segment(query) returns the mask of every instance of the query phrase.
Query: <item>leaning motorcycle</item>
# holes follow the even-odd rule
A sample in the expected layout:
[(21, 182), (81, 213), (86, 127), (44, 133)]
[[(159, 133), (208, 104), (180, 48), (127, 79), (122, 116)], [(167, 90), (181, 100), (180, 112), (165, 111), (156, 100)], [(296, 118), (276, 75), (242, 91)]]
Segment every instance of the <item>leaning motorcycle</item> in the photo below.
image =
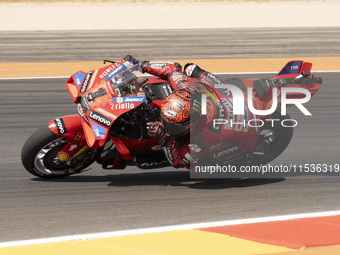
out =
[[(153, 77), (147, 79), (142, 75), (142, 71), (140, 66), (129, 61), (123, 62), (112, 62), (108, 66), (87, 72), (80, 71), (71, 76), (66, 82), (66, 86), (73, 100), (77, 105), (78, 114), (59, 117), (43, 126), (30, 136), (24, 145), (21, 154), (22, 162), (26, 170), (36, 176), (44, 178), (53, 178), (66, 176), (87, 170), (90, 165), (96, 161), (104, 169), (123, 169), (130, 164), (142, 169), (151, 169), (171, 166), (157, 140), (149, 136), (147, 130), (147, 123), (160, 120), (160, 108), (163, 100), (174, 91), (168, 81)], [(218, 148), (221, 144), (226, 148), (219, 152), (215, 150), (216, 155), (222, 156), (225, 162), (237, 164), (246, 160), (248, 164), (266, 164), (280, 155), (287, 147), (292, 137), (294, 127), (284, 128), (269, 121), (259, 128), (254, 136), (254, 141), (250, 148), (239, 135), (240, 130), (226, 126), (222, 127), (230, 129), (230, 141), (220, 141), (211, 148)], [(291, 61), (272, 79), (244, 79), (234, 78), (226, 80), (227, 83), (236, 86), (246, 95), (250, 90), (257, 109), (267, 109), (273, 103), (273, 97), (279, 96), (282, 88), (287, 87), (297, 87), (304, 88), (311, 92), (312, 96), (321, 88), (322, 79), (312, 76), (310, 72), (312, 64), (307, 62), (299, 61)], [(230, 98), (232, 94), (222, 98), (218, 95), (223, 89), (215, 89), (197, 80), (197, 82), (202, 88), (216, 94), (218, 107), (224, 108), (229, 114), (228, 119), (232, 118), (233, 102)], [(258, 117), (264, 121), (269, 118), (282, 120), (282, 114), (277, 110), (270, 115)], [(290, 98), (297, 98), (302, 95), (291, 93)], [(277, 96), (272, 94), (272, 88), (277, 88)]]

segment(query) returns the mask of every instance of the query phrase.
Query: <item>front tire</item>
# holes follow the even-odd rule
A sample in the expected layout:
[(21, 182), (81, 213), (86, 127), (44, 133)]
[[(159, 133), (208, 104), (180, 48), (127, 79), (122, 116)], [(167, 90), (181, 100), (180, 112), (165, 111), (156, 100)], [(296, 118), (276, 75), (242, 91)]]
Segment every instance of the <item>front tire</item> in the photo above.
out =
[(93, 163), (99, 155), (99, 149), (90, 148), (76, 157), (70, 162), (62, 162), (58, 161), (57, 154), (60, 149), (68, 142), (68, 140), (55, 134), (45, 125), (31, 135), (22, 148), (21, 157), (22, 163), (26, 170), (33, 175), (43, 178), (53, 178), (62, 177), (81, 172), (84, 169)]

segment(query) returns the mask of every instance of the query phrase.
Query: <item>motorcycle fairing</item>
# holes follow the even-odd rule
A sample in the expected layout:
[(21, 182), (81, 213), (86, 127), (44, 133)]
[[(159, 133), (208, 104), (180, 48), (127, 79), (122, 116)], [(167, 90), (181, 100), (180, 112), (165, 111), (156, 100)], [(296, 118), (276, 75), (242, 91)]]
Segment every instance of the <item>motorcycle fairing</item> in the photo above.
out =
[(82, 118), (78, 115), (71, 115), (67, 116), (59, 117), (49, 122), (49, 129), (55, 134), (65, 138), (69, 141), (59, 150), (58, 154), (58, 159), (62, 162), (67, 160), (74, 155), (86, 144), (86, 140), (84, 135), (84, 131), (81, 124)]
[(80, 140), (85, 141), (85, 137), (83, 135), (83, 129), (81, 123), (82, 118), (77, 114), (73, 114), (75, 115), (62, 116), (50, 121), (48, 125), (50, 130), (55, 134), (59, 136), (64, 137), (68, 139), (72, 139), (80, 141)]
[(91, 147), (95, 148), (104, 146), (105, 143), (109, 134), (108, 129), (92, 121), (87, 122), (83, 119), (81, 119), (82, 128), (83, 128), (85, 134), (86, 142), (89, 147)]
[(117, 74), (125, 70), (129, 67), (131, 67), (132, 63), (133, 62), (127, 61), (121, 64), (118, 64), (110, 73), (105, 76), (105, 80), (106, 82), (116, 74)]
[(87, 73), (85, 73), (81, 71), (79, 71), (73, 75), (67, 80), (66, 85), (67, 88), (71, 96), (73, 101), (76, 103), (78, 103), (81, 96), (86, 90), (90, 83), (93, 75), (94, 77), (96, 73), (96, 71), (91, 71)]
[(111, 138), (120, 154), (122, 155), (122, 159), (126, 160), (130, 160), (134, 158), (130, 155), (130, 151), (125, 145), (121, 139), (113, 137), (111, 137)]
[(78, 103), (80, 97), (78, 95), (79, 89), (85, 78), (86, 73), (81, 71), (80, 71), (76, 73), (69, 78), (66, 83), (66, 86), (70, 95), (71, 95), (72, 100), (76, 103)]
[(159, 144), (158, 140), (156, 139), (142, 139), (144, 140), (134, 139), (122, 138), (122, 139), (111, 136), (110, 136), (118, 151), (119, 152), (118, 157), (119, 155), (118, 163), (116, 162), (115, 161), (114, 165), (119, 164), (121, 163), (121, 159), (126, 161), (127, 160), (132, 160), (133, 158), (130, 153), (130, 151), (134, 151), (135, 153), (139, 152), (158, 153), (162, 151), (162, 147)]
[(140, 96), (136, 96), (138, 97), (112, 97), (112, 98), (115, 104), (116, 103), (142, 103), (146, 101), (146, 97)]
[[(108, 138), (109, 130), (117, 118), (121, 115), (137, 107), (143, 103), (147, 99), (144, 97), (112, 97), (110, 93), (107, 91), (105, 86), (103, 86), (98, 89), (106, 92), (105, 94), (90, 101), (87, 100), (90, 108), (85, 114), (88, 124), (84, 119), (83, 125), (85, 132), (86, 137), (89, 147), (95, 147), (100, 146), (105, 143), (106, 139)], [(90, 94), (96, 93), (98, 87), (93, 89), (89, 89), (85, 94), (88, 99)]]
[[(322, 79), (318, 77), (314, 77), (310, 72), (312, 67), (312, 63), (306, 62), (299, 60), (294, 60), (287, 63), (276, 76), (272, 79), (267, 79), (253, 80), (254, 91), (253, 96), (260, 99), (259, 105), (261, 105), (261, 110), (269, 109), (271, 107), (272, 99), (272, 88), (275, 87), (278, 89), (279, 96), (283, 87), (300, 88), (306, 89), (310, 92), (312, 97), (313, 97), (318, 90), (322, 87)], [(305, 94), (301, 93), (288, 92), (286, 95), (288, 99), (300, 99), (305, 97)], [(278, 98), (278, 104), (280, 104), (281, 100), (280, 96)], [(246, 83), (251, 80), (242, 80)]]
[(83, 83), (86, 73), (85, 73), (81, 71), (79, 71), (79, 72), (73, 75), (74, 80), (78, 88), (79, 88), (82, 83)]
[[(71, 76), (66, 82), (66, 86), (72, 98), (75, 103), (78, 103), (80, 98), (92, 84), (94, 79), (97, 78), (101, 79), (106, 78), (115, 73), (115, 69), (117, 73), (120, 71), (125, 69), (126, 68), (121, 68), (121, 70), (117, 70), (118, 69), (116, 68), (120, 66), (120, 63), (115, 63), (110, 65), (109, 65), (99, 69), (90, 71), (88, 73), (82, 72), (84, 71), (79, 71)], [(128, 65), (127, 63), (126, 66)]]
[(309, 62), (305, 62), (301, 60), (292, 60), (287, 63), (274, 78), (275, 79), (289, 78), (293, 78), (304, 73), (310, 73), (312, 67), (312, 63)]
[(173, 89), (168, 81), (162, 79), (156, 78), (150, 78), (147, 83), (143, 86), (145, 93), (152, 101), (157, 100), (163, 100), (173, 92)]
[(125, 62), (115, 63), (105, 67), (87, 73), (81, 72), (77, 72), (65, 83), (75, 103), (78, 103), (78, 110), (83, 119), (82, 123), (82, 127), (85, 131), (85, 135), (88, 146), (93, 147), (99, 147), (104, 145), (109, 135), (109, 129), (116, 119), (121, 115), (137, 107), (145, 101), (146, 101), (146, 96), (138, 94), (134, 96), (117, 97), (111, 83), (111, 78), (134, 66), (131, 62), (127, 61)]

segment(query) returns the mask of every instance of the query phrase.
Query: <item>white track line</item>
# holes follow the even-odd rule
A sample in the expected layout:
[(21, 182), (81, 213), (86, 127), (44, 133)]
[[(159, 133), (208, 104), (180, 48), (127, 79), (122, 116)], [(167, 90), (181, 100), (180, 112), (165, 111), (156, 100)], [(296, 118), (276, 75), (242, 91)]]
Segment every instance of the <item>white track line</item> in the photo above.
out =
[(112, 237), (132, 235), (152, 233), (171, 231), (180, 230), (189, 230), (203, 228), (222, 226), (238, 225), (245, 224), (256, 223), (269, 222), (290, 220), (307, 218), (335, 216), (340, 215), (340, 210), (338, 211), (331, 211), (311, 213), (296, 214), (276, 216), (243, 219), (222, 221), (189, 224), (158, 227), (128, 230), (86, 234), (79, 235), (65, 236), (49, 238), (37, 239), (18, 241), (4, 242), (0, 243), (0, 248), (17, 246), (30, 245), (51, 243), (68, 241), (75, 240), (86, 240)]
[[(68, 78), (71, 76), (52, 76), (50, 77), (18, 77), (4, 78), (0, 78), (0, 82), (2, 80), (17, 80), (36, 79), (57, 79)], [(270, 71), (268, 72), (230, 72), (214, 73), (217, 75), (235, 75), (233, 74), (239, 75), (258, 74), (276, 74), (279, 72), (277, 71)], [(335, 73), (340, 72), (340, 70), (330, 70), (328, 71), (312, 71), (312, 75), (314, 73)], [(141, 75), (146, 77), (151, 75)]]

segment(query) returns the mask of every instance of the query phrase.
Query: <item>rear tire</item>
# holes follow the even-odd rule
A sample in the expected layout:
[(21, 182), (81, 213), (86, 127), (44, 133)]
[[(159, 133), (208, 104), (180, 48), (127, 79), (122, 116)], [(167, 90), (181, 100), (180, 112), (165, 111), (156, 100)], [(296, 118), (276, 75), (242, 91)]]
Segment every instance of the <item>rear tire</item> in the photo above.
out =
[(99, 155), (99, 149), (90, 148), (85, 152), (81, 154), (69, 164), (65, 162), (58, 162), (57, 155), (58, 151), (66, 144), (68, 140), (55, 134), (45, 125), (31, 135), (22, 148), (21, 157), (22, 163), (26, 170), (33, 175), (43, 178), (58, 178), (78, 173), (93, 163)]
[(270, 119), (279, 119), (279, 121), (266, 121), (261, 129), (259, 137), (257, 142), (255, 146), (254, 157), (251, 161), (251, 165), (263, 165), (267, 164), (272, 161), (280, 155), (288, 146), (292, 138), (293, 134), (293, 123), (290, 121), (285, 121), (285, 127), (281, 123), (283, 120), (290, 119), (289, 115), (282, 116), (279, 111), (275, 111), (271, 116)]

